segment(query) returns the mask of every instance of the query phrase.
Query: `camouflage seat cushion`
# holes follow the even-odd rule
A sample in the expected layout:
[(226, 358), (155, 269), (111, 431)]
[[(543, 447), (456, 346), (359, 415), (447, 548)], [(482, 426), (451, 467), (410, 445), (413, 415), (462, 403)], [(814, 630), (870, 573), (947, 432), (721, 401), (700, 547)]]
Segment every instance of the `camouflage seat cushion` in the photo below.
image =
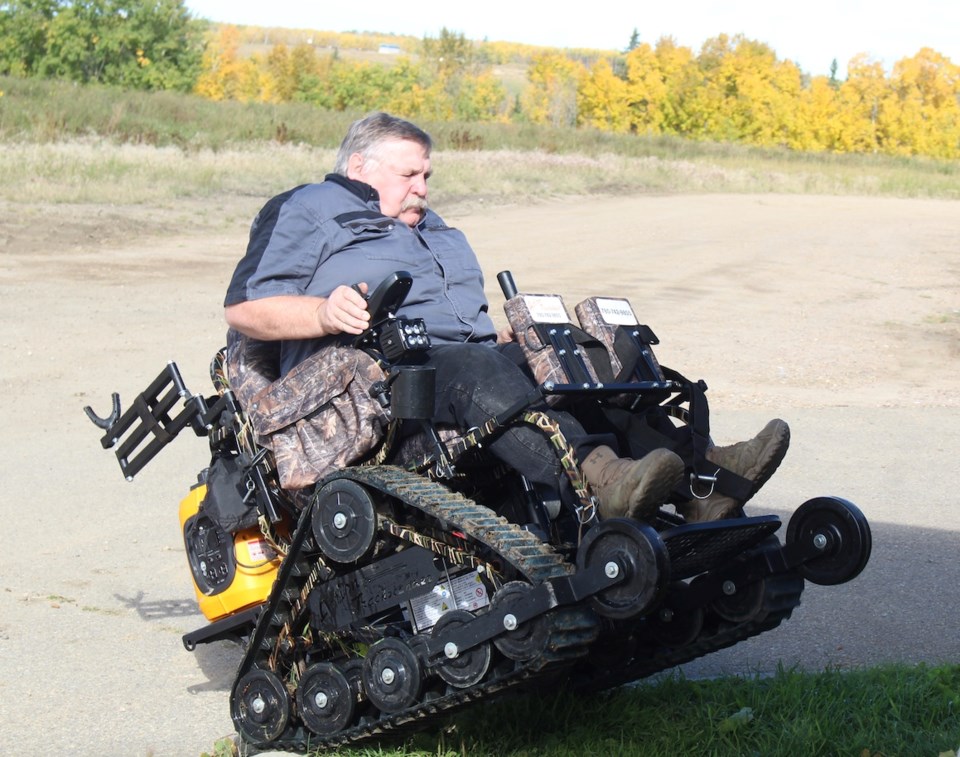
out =
[(228, 380), (255, 433), (258, 442), (273, 452), (281, 486), (286, 489), (301, 489), (312, 485), (328, 474), (360, 459), (380, 442), (389, 421), (389, 412), (369, 395), (370, 386), (386, 377), (379, 364), (365, 353), (349, 346), (329, 345), (302, 362), (283, 377), (279, 377), (279, 343), (251, 339), (232, 330), (228, 333), (226, 368)]

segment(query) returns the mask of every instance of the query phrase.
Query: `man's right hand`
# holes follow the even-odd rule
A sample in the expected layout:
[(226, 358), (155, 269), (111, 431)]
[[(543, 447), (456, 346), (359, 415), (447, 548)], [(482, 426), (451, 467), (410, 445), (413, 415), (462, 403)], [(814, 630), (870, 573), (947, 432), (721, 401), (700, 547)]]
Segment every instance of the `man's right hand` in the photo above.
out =
[(360, 282), (356, 288), (342, 285), (333, 290), (329, 296), (321, 301), (316, 310), (317, 321), (324, 335), (343, 333), (357, 335), (363, 332), (369, 325), (370, 315), (367, 309), (367, 302), (364, 296), (368, 291), (368, 285), (364, 282)]
[(364, 296), (368, 290), (367, 283), (360, 283), (357, 287), (339, 286), (326, 298), (303, 295), (282, 295), (240, 302), (226, 307), (225, 314), (228, 325), (247, 336), (264, 340), (281, 340), (312, 339), (342, 333), (358, 335), (368, 327), (370, 318)]

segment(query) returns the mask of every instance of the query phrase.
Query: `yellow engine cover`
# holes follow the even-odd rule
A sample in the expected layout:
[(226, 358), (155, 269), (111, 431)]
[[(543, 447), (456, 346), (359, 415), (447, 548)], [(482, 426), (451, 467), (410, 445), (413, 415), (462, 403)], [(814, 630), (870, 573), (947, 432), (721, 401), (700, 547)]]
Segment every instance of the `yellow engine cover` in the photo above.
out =
[(201, 484), (194, 487), (180, 503), (179, 517), (197, 600), (202, 613), (210, 621), (218, 620), (246, 608), (260, 604), (268, 598), (280, 564), (280, 558), (264, 539), (259, 529), (255, 527), (232, 534), (226, 532), (201, 512), (200, 507), (206, 494), (206, 486)]

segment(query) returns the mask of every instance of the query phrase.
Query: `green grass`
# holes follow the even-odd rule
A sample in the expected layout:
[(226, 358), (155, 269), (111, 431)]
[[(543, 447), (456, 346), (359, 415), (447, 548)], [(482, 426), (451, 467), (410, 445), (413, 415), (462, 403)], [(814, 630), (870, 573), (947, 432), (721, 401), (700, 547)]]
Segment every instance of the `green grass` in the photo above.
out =
[(168, 92), (144, 92), (92, 85), (85, 86), (65, 81), (0, 76), (0, 141), (42, 143), (97, 137), (115, 142), (187, 149), (220, 149), (233, 144), (251, 142), (304, 142), (309, 144), (332, 146), (338, 143), (354, 115), (318, 113), (315, 108), (297, 104), (278, 106), (232, 102), (214, 102), (197, 96)]
[(480, 704), (456, 717), (442, 730), (421, 734), (406, 742), (337, 752), (355, 757), (394, 755), (469, 755), (473, 757), (578, 757), (585, 755), (641, 755), (648, 757), (685, 755), (791, 757), (842, 755), (853, 757), (934, 757), (957, 754), (960, 743), (960, 666), (894, 666), (846, 672), (835, 670), (814, 674), (785, 669), (770, 677), (688, 680), (678, 676), (591, 696), (544, 692)]
[[(581, 757), (585, 755), (661, 757), (696, 756), (727, 757), (956, 757), (960, 743), (960, 666), (895, 665), (863, 670), (811, 673), (781, 669), (774, 676), (737, 677), (709, 680), (689, 680), (677, 675), (597, 695), (578, 696), (566, 691), (509, 696), (492, 702), (476, 704), (437, 729), (420, 733), (404, 741), (336, 751), (342, 757), (384, 757), (391, 755), (414, 757)], [(229, 757), (233, 752), (232, 740), (222, 739), (211, 748), (213, 757)]]

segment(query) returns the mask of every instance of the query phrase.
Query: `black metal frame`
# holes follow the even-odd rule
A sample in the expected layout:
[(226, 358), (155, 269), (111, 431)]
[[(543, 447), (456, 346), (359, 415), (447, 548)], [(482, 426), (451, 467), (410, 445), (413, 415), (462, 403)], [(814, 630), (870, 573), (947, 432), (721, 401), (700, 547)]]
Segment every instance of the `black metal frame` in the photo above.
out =
[[(84, 409), (89, 418), (106, 432), (101, 439), (102, 448), (109, 449), (117, 445), (116, 456), (124, 477), (129, 481), (188, 425), (198, 437), (207, 436), (225, 410), (236, 414), (241, 410), (232, 393), (228, 390), (211, 405), (200, 395), (193, 395), (187, 390), (176, 363), (170, 361), (144, 391), (137, 395), (129, 409), (122, 415), (119, 394), (112, 395), (112, 413), (106, 418), (100, 418), (89, 405)], [(180, 412), (171, 417), (175, 404), (182, 398), (184, 405)]]

